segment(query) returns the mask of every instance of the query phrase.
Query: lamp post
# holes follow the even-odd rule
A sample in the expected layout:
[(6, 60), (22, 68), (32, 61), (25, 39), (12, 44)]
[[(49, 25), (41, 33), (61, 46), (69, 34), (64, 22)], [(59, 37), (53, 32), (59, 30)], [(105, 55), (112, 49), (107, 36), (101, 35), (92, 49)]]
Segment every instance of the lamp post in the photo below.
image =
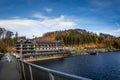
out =
[(33, 34), (33, 40), (34, 52), (34, 57), (36, 60), (37, 62), (37, 57), (35, 44), (36, 44), (35, 41), (35, 36)]
[(22, 54), (23, 50), (22, 52), (23, 45), (23, 41), (21, 39), (20, 44), (20, 59), (23, 60), (23, 52)]

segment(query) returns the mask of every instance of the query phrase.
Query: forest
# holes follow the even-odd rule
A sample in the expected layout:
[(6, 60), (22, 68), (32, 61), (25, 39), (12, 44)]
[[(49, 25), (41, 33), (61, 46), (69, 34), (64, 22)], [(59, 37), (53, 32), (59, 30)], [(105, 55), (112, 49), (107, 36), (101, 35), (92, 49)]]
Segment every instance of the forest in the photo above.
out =
[[(73, 47), (77, 47), (81, 49), (84, 49), (86, 47), (100, 47), (100, 48), (104, 47), (108, 49), (109, 50), (119, 50), (120, 48), (120, 37), (116, 37), (112, 35), (103, 33), (96, 34), (96, 33), (91, 32), (81, 29), (68, 29), (70, 30), (58, 31), (45, 33), (43, 36), (43, 40), (44, 38), (48, 39), (45, 37), (51, 36), (52, 39), (61, 41), (66, 45), (64, 46)], [(53, 37), (55, 38), (52, 38)]]

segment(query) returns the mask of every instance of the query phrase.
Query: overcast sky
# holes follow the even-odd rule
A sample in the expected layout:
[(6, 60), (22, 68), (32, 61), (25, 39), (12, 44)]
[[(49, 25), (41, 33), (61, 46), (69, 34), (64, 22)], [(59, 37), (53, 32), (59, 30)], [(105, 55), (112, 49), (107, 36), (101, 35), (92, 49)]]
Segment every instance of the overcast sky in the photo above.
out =
[(0, 0), (0, 27), (7, 28), (5, 29), (10, 30), (14, 32), (18, 32), (20, 36), (26, 36), (30, 39), (33, 35), (37, 36), (37, 37), (42, 35), (43, 33), (52, 31), (70, 29), (76, 29), (74, 28), (86, 29), (87, 31), (91, 31), (96, 33), (100, 33), (101, 32), (111, 34), (116, 36), (120, 36), (120, 0)]

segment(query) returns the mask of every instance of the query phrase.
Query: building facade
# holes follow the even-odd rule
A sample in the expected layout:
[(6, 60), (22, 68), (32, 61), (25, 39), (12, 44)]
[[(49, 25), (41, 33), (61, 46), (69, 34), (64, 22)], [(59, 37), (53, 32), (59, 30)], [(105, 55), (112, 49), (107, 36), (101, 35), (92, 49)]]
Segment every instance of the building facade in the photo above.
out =
[(21, 56), (19, 57), (26, 58), (30, 58), (39, 57), (52, 56), (57, 55), (61, 55), (65, 54), (64, 48), (64, 44), (62, 42), (53, 40), (21, 40), (17, 42), (16, 45), (16, 53), (17, 53)]

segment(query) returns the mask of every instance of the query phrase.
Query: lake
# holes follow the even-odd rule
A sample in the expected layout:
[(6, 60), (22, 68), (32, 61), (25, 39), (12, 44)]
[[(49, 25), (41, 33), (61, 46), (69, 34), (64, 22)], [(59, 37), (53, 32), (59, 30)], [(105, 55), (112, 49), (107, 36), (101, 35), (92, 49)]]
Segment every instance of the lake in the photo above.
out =
[(84, 77), (90, 78), (94, 80), (120, 80), (120, 52), (108, 52), (106, 53), (102, 53), (95, 55), (81, 55), (67, 58), (61, 59), (59, 59), (49, 60), (36, 62), (36, 64), (52, 69), (68, 73)]

